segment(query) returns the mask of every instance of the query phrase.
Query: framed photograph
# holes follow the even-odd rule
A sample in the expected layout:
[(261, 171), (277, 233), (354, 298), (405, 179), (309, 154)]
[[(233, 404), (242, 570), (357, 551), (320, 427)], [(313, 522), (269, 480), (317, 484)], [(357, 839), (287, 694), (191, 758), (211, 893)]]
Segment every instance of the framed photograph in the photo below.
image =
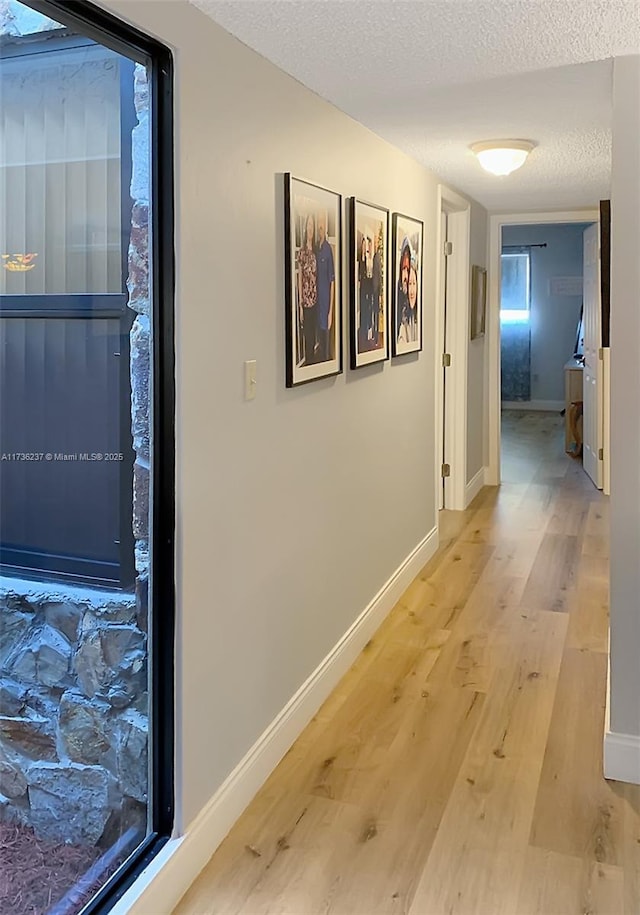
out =
[(389, 342), (388, 273), (389, 253), (388, 234), (389, 213), (386, 209), (351, 198), (350, 205), (349, 233), (350, 237), (350, 305), (349, 312), (351, 369), (355, 368), (389, 359)]
[(393, 357), (415, 352), (422, 350), (422, 269), (423, 247), (423, 222), (394, 212), (392, 220), (392, 250), (393, 264), (391, 328)]
[(287, 173), (284, 177), (285, 221), (286, 387), (291, 387), (342, 372), (342, 316), (341, 301), (342, 199), (339, 194), (294, 177)]
[(471, 289), (470, 339), (474, 339), (485, 334), (486, 318), (487, 276), (487, 270), (476, 265), (472, 266)]

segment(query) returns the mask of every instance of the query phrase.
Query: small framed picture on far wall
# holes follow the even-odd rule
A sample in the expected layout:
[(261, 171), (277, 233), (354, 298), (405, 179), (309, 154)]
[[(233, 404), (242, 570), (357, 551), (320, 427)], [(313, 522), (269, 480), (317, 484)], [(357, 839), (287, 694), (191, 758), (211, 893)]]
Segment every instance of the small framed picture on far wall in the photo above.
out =
[(477, 265), (472, 265), (471, 290), (470, 331), (470, 339), (474, 339), (485, 334), (486, 320), (487, 280), (487, 270)]
[(284, 177), (285, 221), (286, 387), (292, 387), (342, 372), (342, 295), (341, 272), (342, 232), (342, 198), (339, 194), (286, 173)]
[(392, 355), (397, 356), (420, 351), (422, 347), (422, 325), (423, 321), (422, 294), (423, 221), (394, 212), (392, 222), (392, 256), (393, 260), (392, 295)]

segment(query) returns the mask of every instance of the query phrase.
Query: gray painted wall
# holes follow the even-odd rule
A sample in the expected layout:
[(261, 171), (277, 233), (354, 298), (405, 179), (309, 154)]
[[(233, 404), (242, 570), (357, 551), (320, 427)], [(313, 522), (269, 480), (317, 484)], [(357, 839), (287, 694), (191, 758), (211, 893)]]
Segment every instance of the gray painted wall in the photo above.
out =
[(610, 595), (611, 631), (610, 645), (611, 657), (610, 705), (611, 731), (640, 737), (640, 424), (636, 407), (640, 393), (640, 308), (640, 167), (640, 56), (629, 56), (614, 60), (614, 90), (611, 252), (611, 591)]
[(587, 224), (504, 226), (503, 231), (503, 245), (522, 245), (547, 243), (547, 248), (531, 248), (531, 399), (542, 401), (564, 401), (564, 365), (573, 355), (577, 327), (582, 301), (582, 295), (568, 296), (551, 294), (550, 281), (553, 277), (581, 277), (583, 268), (583, 232)]
[[(170, 45), (176, 53), (177, 254), (178, 530), (178, 763), (179, 829), (188, 825), (263, 731), (413, 549), (434, 528), (434, 326), (437, 211), (437, 178), (309, 91), (223, 31), (186, 1), (109, 0), (105, 5)], [(425, 220), (424, 352), (290, 390), (284, 388), (283, 200), (280, 175), (285, 171)], [(243, 401), (243, 361), (257, 359), (258, 390), (254, 402)], [(476, 228), (484, 251), (487, 229), (481, 213)]]

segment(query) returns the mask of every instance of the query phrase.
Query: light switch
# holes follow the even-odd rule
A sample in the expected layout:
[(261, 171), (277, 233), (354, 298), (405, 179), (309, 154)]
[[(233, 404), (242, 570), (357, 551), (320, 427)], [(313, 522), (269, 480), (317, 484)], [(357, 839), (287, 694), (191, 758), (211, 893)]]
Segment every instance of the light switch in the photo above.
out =
[(245, 400), (250, 400), (254, 399), (256, 395), (257, 379), (257, 364), (256, 360), (251, 360), (249, 361), (245, 361)]

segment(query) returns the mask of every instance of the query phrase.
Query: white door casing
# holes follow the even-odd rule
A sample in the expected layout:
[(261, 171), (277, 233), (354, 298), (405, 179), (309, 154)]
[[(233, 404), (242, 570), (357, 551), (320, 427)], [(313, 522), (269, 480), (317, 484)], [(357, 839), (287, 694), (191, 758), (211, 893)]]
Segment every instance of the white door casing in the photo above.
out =
[(603, 378), (601, 352), (600, 262), (599, 252), (599, 224), (595, 223), (583, 232), (583, 298), (584, 322), (583, 417), (583, 468), (599, 490), (603, 485), (603, 468), (602, 461), (599, 457), (603, 448)]
[(598, 209), (553, 212), (496, 214), (490, 217), (489, 282), (489, 293), (487, 309), (488, 379), (485, 396), (489, 401), (484, 403), (488, 417), (488, 441), (489, 461), (485, 479), (487, 485), (499, 485), (501, 480), (500, 469), (501, 430), (500, 351), (500, 301), (502, 230), (505, 225), (519, 225), (599, 222), (599, 213)]
[[(438, 202), (439, 251), (444, 252), (444, 242), (449, 240), (452, 252), (447, 257), (446, 282), (446, 340), (445, 327), (442, 256), (438, 258), (438, 277), (437, 340), (439, 345), (436, 355), (436, 397), (437, 409), (443, 409), (444, 417), (442, 422), (438, 419), (436, 439), (436, 504), (441, 504), (440, 489), (444, 492), (444, 508), (462, 511), (466, 506), (467, 423), (467, 372), (469, 320), (470, 269), (469, 262), (470, 240), (470, 202), (443, 185), (439, 185)], [(446, 388), (444, 382), (441, 356), (445, 351), (451, 355), (451, 364), (446, 370)], [(450, 476), (445, 479), (443, 488), (440, 473), (443, 460), (450, 465)], [(447, 215), (447, 238), (442, 238), (442, 212)]]
[(445, 246), (448, 240), (448, 219), (446, 211), (441, 210), (440, 215), (439, 260), (438, 305), (439, 322), (436, 349), (436, 371), (439, 377), (440, 389), (436, 383), (436, 391), (438, 399), (436, 410), (436, 484), (438, 499), (438, 510), (442, 510), (445, 506), (445, 487), (446, 479), (442, 477), (440, 470), (441, 466), (445, 461), (446, 445), (445, 441), (446, 393), (446, 376), (447, 370), (439, 356), (446, 352), (446, 287), (447, 257), (445, 251)]
[(610, 470), (611, 466), (610, 461), (610, 348), (606, 347), (601, 351), (603, 352), (602, 369), (603, 374), (602, 385), (603, 429), (603, 491), (605, 495), (610, 495)]

